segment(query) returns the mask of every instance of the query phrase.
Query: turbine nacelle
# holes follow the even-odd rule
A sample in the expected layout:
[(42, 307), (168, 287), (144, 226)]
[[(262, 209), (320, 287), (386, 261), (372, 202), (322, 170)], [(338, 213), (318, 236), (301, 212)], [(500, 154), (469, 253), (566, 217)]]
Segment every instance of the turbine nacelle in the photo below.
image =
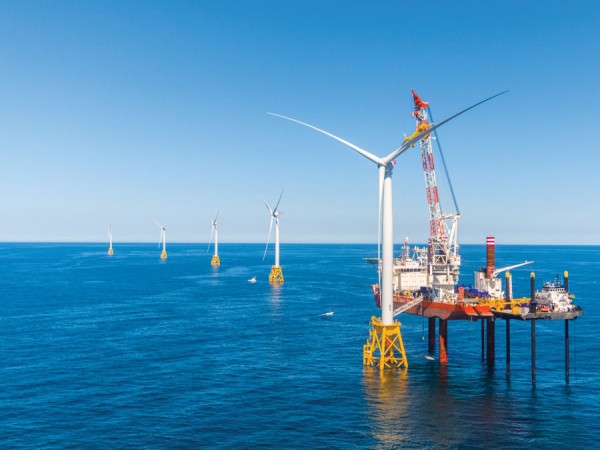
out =
[(209, 219), (211, 223), (214, 228), (217, 228), (218, 224), (218, 219), (220, 211), (217, 211), (217, 212), (214, 218), (210, 218), (209, 216)]

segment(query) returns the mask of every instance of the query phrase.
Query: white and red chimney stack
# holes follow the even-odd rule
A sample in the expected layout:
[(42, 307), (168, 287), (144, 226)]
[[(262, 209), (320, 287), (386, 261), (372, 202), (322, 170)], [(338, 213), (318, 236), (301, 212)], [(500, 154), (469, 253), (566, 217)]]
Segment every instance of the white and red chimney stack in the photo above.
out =
[(495, 237), (489, 235), (486, 239), (486, 278), (490, 279), (493, 275), (495, 268)]

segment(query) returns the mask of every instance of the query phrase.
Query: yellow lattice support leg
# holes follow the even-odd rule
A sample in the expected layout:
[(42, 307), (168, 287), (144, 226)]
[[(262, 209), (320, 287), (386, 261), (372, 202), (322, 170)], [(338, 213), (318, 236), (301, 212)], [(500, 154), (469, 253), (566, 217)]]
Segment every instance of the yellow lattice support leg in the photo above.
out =
[(212, 258), (211, 262), (211, 266), (216, 266), (214, 267), (220, 266), (220, 259), (218, 255), (214, 255)]
[(273, 266), (269, 277), (269, 282), (272, 284), (282, 284), (284, 283), (284, 279), (281, 267)]
[(368, 366), (372, 366), (374, 365), (373, 358), (373, 348), (372, 344), (368, 341), (367, 342), (363, 347), (363, 365)]
[(160, 257), (162, 259), (167, 259), (167, 253), (166, 251), (162, 251)]
[(114, 253), (112, 246), (110, 249), (109, 247), (108, 254), (109, 255), (113, 255)]
[(408, 363), (400, 330), (400, 322), (395, 322), (390, 325), (383, 325), (380, 318), (372, 317), (371, 323), (372, 327), (369, 337), (366, 343), (363, 347), (363, 364), (366, 366), (372, 366), (377, 367), (381, 370), (388, 368), (408, 368)]

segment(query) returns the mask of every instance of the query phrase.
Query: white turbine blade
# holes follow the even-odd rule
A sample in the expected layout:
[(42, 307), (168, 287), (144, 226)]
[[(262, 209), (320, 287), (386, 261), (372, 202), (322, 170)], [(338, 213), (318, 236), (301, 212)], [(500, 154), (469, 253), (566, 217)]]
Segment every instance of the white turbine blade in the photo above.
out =
[(211, 234), (207, 249), (207, 254), (210, 249), (211, 244), (213, 239), (215, 227), (213, 225), (211, 232)]
[(269, 211), (272, 216), (274, 212), (270, 207), (264, 198), (261, 197), (261, 198)]
[(219, 212), (221, 211), (218, 210), (214, 220), (214, 221), (216, 224), (219, 216)]
[(165, 228), (155, 219), (152, 220), (162, 229)]
[(281, 200), (283, 193), (283, 189), (280, 195), (279, 199), (273, 211), (274, 213), (277, 212), (278, 207)]
[(162, 242), (164, 230), (161, 227), (161, 231), (159, 239), (158, 247), (160, 250), (160, 246)]
[(404, 142), (400, 147), (382, 159), (386, 165), (387, 164), (404, 152), (415, 143), (421, 139), (422, 137), (438, 128), (462, 114), (494, 98), (504, 94), (510, 91), (506, 90), (481, 101), (459, 112), (437, 124), (435, 124), (430, 127), (409, 140)]
[(272, 232), (273, 220), (273, 216), (271, 216), (269, 231), (268, 237), (264, 253), (263, 258), (263, 262), (265, 259), (268, 247), (270, 241), (270, 237)]
[(357, 152), (373, 162), (377, 164), (382, 164), (381, 158), (380, 158), (361, 148), (351, 143), (328, 132), (316, 127), (298, 120), (281, 115), (273, 113), (268, 112), (267, 114), (285, 119), (305, 126), (309, 128), (313, 129), (326, 135), (344, 144)]

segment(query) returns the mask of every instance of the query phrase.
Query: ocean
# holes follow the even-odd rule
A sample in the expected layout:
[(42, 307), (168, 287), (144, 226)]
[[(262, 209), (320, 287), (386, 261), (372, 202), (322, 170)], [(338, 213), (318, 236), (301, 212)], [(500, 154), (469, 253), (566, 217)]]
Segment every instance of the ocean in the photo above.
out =
[[(512, 271), (515, 296), (529, 295), (529, 271), (535, 271), (539, 285), (568, 269), (571, 291), (586, 314), (570, 324), (570, 383), (564, 381), (564, 321), (537, 321), (537, 385), (531, 385), (530, 323), (511, 321), (511, 375), (507, 380), (505, 369), (505, 322), (496, 323), (496, 365), (491, 369), (481, 358), (480, 323), (448, 322), (448, 365), (427, 359), (427, 322), (418, 316), (400, 315), (409, 370), (380, 372), (362, 366), (362, 347), (368, 337), (370, 316), (379, 315), (369, 286), (377, 280), (376, 271), (362, 259), (376, 255), (375, 245), (331, 245), (281, 244), (281, 258), (285, 282), (281, 287), (268, 284), (272, 249), (263, 263), (263, 244), (220, 244), (221, 267), (212, 269), (205, 244), (170, 244), (167, 261), (161, 261), (155, 244), (114, 244), (115, 256), (106, 255), (106, 246), (98, 244), (0, 243), (0, 448), (383, 448), (595, 448), (600, 440), (600, 334), (597, 330), (600, 246), (496, 246), (497, 267), (534, 259), (535, 264)], [(473, 271), (486, 264), (484, 245), (463, 245), (461, 282), (472, 283)], [(256, 275), (255, 285), (246, 281)]]

